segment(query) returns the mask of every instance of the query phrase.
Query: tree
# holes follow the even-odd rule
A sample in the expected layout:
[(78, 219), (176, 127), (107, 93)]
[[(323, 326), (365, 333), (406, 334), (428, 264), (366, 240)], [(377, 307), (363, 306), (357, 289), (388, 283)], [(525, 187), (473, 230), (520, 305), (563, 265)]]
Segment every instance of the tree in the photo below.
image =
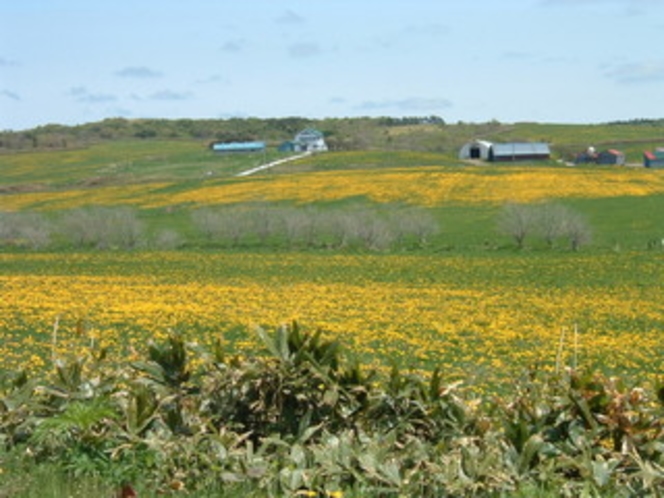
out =
[(515, 203), (509, 203), (504, 206), (498, 220), (498, 229), (500, 233), (512, 237), (515, 241), (519, 249), (523, 248), (526, 237), (534, 230), (536, 218), (535, 211), (532, 205)]
[(66, 239), (75, 247), (90, 247), (100, 249), (130, 249), (139, 246), (143, 240), (144, 234), (144, 225), (133, 208), (127, 206), (111, 207), (94, 206), (96, 207), (79, 208), (69, 211), (64, 214), (60, 222), (61, 232)]
[(569, 209), (562, 205), (551, 203), (545, 203), (538, 206), (536, 220), (537, 229), (549, 248), (553, 248), (555, 241), (566, 234), (567, 225), (568, 221), (573, 215)]
[(584, 217), (577, 213), (569, 213), (569, 216), (566, 222), (565, 229), (565, 233), (569, 240), (572, 251), (576, 251), (591, 241), (592, 235), (591, 229)]

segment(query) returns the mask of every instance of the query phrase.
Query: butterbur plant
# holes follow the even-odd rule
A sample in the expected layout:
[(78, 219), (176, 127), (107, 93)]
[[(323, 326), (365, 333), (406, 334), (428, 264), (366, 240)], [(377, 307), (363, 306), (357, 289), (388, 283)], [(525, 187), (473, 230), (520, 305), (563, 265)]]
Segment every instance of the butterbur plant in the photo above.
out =
[(28, 468), (41, 469), (47, 464), (73, 479), (96, 479), (116, 488), (128, 481), (141, 495), (256, 496), (434, 497), (448, 496), (655, 496), (664, 484), (664, 454), (661, 389), (653, 393), (617, 378), (573, 369), (554, 373), (530, 372), (493, 397), (479, 396), (462, 384), (447, 382), (442, 369), (425, 375), (393, 369), (387, 373), (360, 365), (322, 331), (307, 333), (295, 323), (271, 333), (258, 331), (265, 347), (263, 354), (244, 358), (216, 347), (210, 354), (176, 334), (146, 346), (145, 359), (127, 365), (99, 353), (58, 363), (45, 377), (6, 376), (0, 386), (0, 435), (4, 453)]

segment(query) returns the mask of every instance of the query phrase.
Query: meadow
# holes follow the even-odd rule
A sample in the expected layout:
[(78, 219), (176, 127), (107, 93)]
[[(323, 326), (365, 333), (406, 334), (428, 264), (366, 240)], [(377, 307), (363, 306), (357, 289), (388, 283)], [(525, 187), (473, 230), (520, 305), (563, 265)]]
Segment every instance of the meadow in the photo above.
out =
[[(369, 150), (329, 152), (286, 164), (255, 176), (238, 178), (234, 175), (281, 154), (216, 156), (195, 140), (122, 140), (66, 150), (3, 153), (0, 157), (0, 319), (4, 415), (3, 430), (16, 431), (17, 416), (7, 381), (23, 370), (32, 379), (53, 373), (73, 391), (47, 398), (57, 419), (105, 381), (73, 382), (89, 370), (76, 370), (77, 361), (103, 349), (120, 374), (112, 374), (114, 395), (99, 391), (99, 399), (119, 410), (115, 399), (128, 396), (143, 404), (146, 388), (165, 411), (173, 399), (190, 400), (178, 408), (193, 421), (210, 401), (194, 399), (197, 393), (154, 373), (160, 350), (154, 345), (182, 338), (192, 352), (199, 347), (229, 355), (228, 364), (192, 355), (191, 369), (213, 377), (200, 391), (214, 396), (213, 386), (228, 386), (232, 402), (240, 387), (223, 384), (244, 379), (257, 391), (267, 387), (269, 375), (251, 363), (266, 354), (264, 331), (284, 330), (289, 323), (341, 345), (358, 364), (392, 381), (356, 423), (369, 431), (373, 414), (395, 419), (380, 400), (405, 404), (403, 439), (392, 440), (407, 478), (395, 477), (394, 462), (385, 453), (384, 475), (372, 474), (376, 465), (364, 452), (373, 439), (357, 441), (360, 472), (368, 488), (354, 487), (338, 477), (348, 470), (330, 469), (316, 459), (330, 453), (329, 448), (291, 446), (300, 433), (288, 430), (276, 460), (247, 446), (242, 435), (223, 451), (242, 451), (241, 459), (265, 458), (271, 470), (260, 475), (243, 463), (232, 471), (269, 489), (274, 497), (303, 483), (328, 490), (390, 489), (385, 496), (404, 496), (417, 490), (415, 476), (440, 476), (458, 464), (440, 465), (443, 453), (464, 462), (479, 460), (461, 447), (485, 454), (489, 476), (498, 464), (491, 457), (508, 447), (501, 464), (510, 468), (504, 483), (456, 476), (449, 481), (466, 491), (483, 481), (488, 489), (521, 489), (518, 483), (553, 490), (569, 477), (556, 471), (548, 476), (512, 469), (511, 458), (529, 453), (530, 444), (552, 435), (532, 413), (564, 407), (564, 417), (587, 416), (575, 396), (606, 389), (591, 410), (609, 410), (596, 418), (600, 425), (617, 410), (600, 400), (625, 398), (613, 377), (656, 391), (661, 384), (664, 257), (661, 215), (664, 205), (664, 172), (637, 167), (566, 166), (563, 161), (495, 166), (462, 163), (448, 150)], [(268, 220), (266, 213), (282, 210), (281, 231), (301, 212), (309, 224), (323, 220), (321, 213), (335, 214), (333, 221), (369, 212), (363, 223), (411, 223), (424, 216), (439, 228), (420, 240), (382, 245), (331, 244), (329, 239), (290, 243), (285, 235), (272, 231), (264, 238), (253, 232), (235, 244), (207, 237), (196, 225), (195, 214), (219, 208), (236, 217), (245, 210)], [(201, 440), (177, 439), (167, 429), (170, 414), (152, 415), (162, 429), (134, 434), (102, 410), (98, 422), (114, 437), (96, 441), (99, 458), (88, 475), (110, 477), (96, 466), (119, 448), (132, 447), (123, 466), (143, 457), (154, 473), (142, 482), (146, 489), (175, 478), (180, 468), (190, 484), (196, 483), (197, 464), (185, 468), (177, 449), (192, 451), (211, 437), (208, 425), (191, 423)], [(593, 236), (576, 248), (562, 234), (550, 245), (534, 231), (520, 248), (498, 223), (506, 205), (543, 206), (562, 206), (585, 220)], [(90, 208), (127, 209), (140, 231), (130, 247), (107, 244), (76, 246), (59, 231), (66, 216)], [(571, 497), (590, 481), (594, 490), (619, 490), (622, 474), (604, 469), (620, 459), (620, 448), (608, 449), (607, 433), (586, 420), (579, 424), (594, 431), (589, 452), (580, 451), (573, 433), (557, 455), (579, 463), (579, 481), (570, 484)], [(580, 140), (641, 146), (637, 127), (575, 127), (532, 125), (500, 128), (501, 136), (553, 137), (572, 151)], [(508, 403), (517, 379), (537, 374), (557, 376), (568, 371), (601, 372), (608, 380), (581, 385), (580, 393)], [(421, 420), (410, 420), (420, 404), (443, 402), (437, 397), (460, 386), (467, 398), (454, 398), (476, 425), (455, 418), (450, 448), (420, 431)], [(4, 229), (15, 214), (38, 217), (51, 226), (47, 243), (34, 248)], [(293, 374), (290, 355), (283, 356), (279, 375), (321, 375), (321, 385), (347, 382), (356, 372), (299, 365)], [(423, 396), (424, 388), (392, 373), (394, 367), (432, 382), (433, 399), (404, 401), (400, 396)], [(302, 419), (334, 405), (344, 423), (351, 419), (334, 402), (337, 387), (318, 393), (320, 405)], [(21, 422), (38, 441), (42, 398), (35, 413)], [(155, 236), (165, 230), (180, 237), (178, 247), (158, 247)], [(340, 447), (337, 433), (312, 437), (313, 445)], [(145, 447), (156, 448), (159, 430), (168, 460), (160, 464)], [(426, 424), (448, 424), (448, 411), (433, 423), (437, 407), (424, 409)], [(58, 447), (72, 443), (67, 438), (43, 445), (57, 463)], [(407, 129), (390, 130), (392, 144), (409, 142)], [(78, 460), (89, 448), (69, 454), (75, 472), (87, 472)], [(537, 466), (554, 453), (539, 445)], [(437, 472), (407, 467), (419, 458)], [(447, 483), (431, 487), (430, 496), (451, 489)], [(311, 464), (298, 478), (283, 472)], [(649, 445), (661, 432), (644, 430)], [(491, 428), (478, 438), (483, 416)], [(660, 129), (651, 129), (647, 139), (655, 143)], [(215, 452), (201, 468), (214, 469)], [(64, 374), (63, 365), (75, 365), (71, 378)], [(493, 406), (485, 416), (477, 411), (479, 406)], [(269, 358), (260, 368), (276, 368)], [(0, 472), (8, 459), (0, 454)], [(626, 418), (643, 420), (628, 410)], [(381, 385), (368, 377), (364, 385)], [(146, 368), (146, 350), (153, 360)], [(132, 378), (138, 371), (150, 378)]]
[(564, 362), (652, 381), (659, 375), (662, 350), (660, 334), (664, 320), (658, 289), (662, 278), (664, 254), (635, 252), (579, 254), (561, 253), (506, 254), (340, 255), (301, 253), (288, 254), (183, 252), (122, 254), (107, 252), (98, 254), (1, 254), (0, 282), (4, 298), (0, 306), (4, 336), (2, 346), (3, 368), (48, 368), (53, 354), (60, 358), (78, 356), (92, 343), (110, 348), (116, 358), (136, 359), (150, 338), (164, 339), (172, 330), (209, 347), (218, 339), (232, 351), (250, 354), (257, 349), (255, 327), (271, 328), (295, 321), (308, 330), (322, 329), (326, 337), (338, 340), (369, 364), (386, 368), (393, 363), (419, 372), (441, 367), (450, 381), (461, 380), (485, 390), (530, 368), (555, 370), (563, 333)]
[[(373, 253), (365, 250), (308, 250), (250, 245), (219, 252), (196, 236), (181, 250), (84, 251), (62, 248), (41, 252), (10, 250), (0, 255), (3, 298), (1, 306), (5, 367), (46, 367), (53, 354), (53, 334), (57, 327), (57, 354), (72, 353), (94, 341), (114, 347), (122, 357), (131, 358), (148, 339), (176, 330), (206, 345), (221, 337), (230, 349), (250, 352), (255, 345), (254, 326), (273, 327), (293, 321), (337, 338), (367, 361), (386, 367), (393, 362), (423, 372), (441, 365), (453, 380), (464, 379), (485, 389), (529, 367), (555, 368), (563, 335), (565, 354), (590, 367), (654, 379), (661, 350), (656, 338), (662, 322), (657, 289), (662, 276), (662, 251), (647, 245), (662, 236), (657, 211), (664, 202), (664, 175), (643, 168), (567, 167), (553, 163), (540, 165), (468, 166), (439, 154), (420, 152), (344, 152), (315, 156), (254, 177), (233, 178), (239, 167), (250, 167), (259, 159), (253, 155), (221, 158), (208, 155), (206, 161), (217, 160), (218, 178), (185, 178), (192, 164), (176, 160), (186, 149), (200, 159), (205, 153), (189, 151), (190, 145), (172, 145), (177, 154), (167, 161), (180, 165), (166, 178), (151, 182), (151, 153), (144, 144), (126, 149), (120, 144), (124, 154), (143, 153), (134, 160), (149, 171), (140, 181), (80, 186), (82, 176), (97, 175), (108, 145), (92, 151), (57, 152), (54, 161), (63, 177), (58, 181), (51, 171), (41, 181), (54, 183), (49, 189), (30, 192), (15, 191), (0, 198), (4, 211), (39, 212), (48, 216), (91, 205), (133, 205), (150, 226), (192, 232), (187, 214), (200, 207), (245, 205), (261, 201), (264, 210), (283, 205), (327, 209), (347, 205), (417, 206), (430, 212), (442, 227), (426, 246)], [(592, 245), (577, 253), (562, 244), (550, 251), (534, 239), (523, 251), (515, 251), (509, 238), (496, 231), (496, 218), (505, 202), (539, 203), (553, 200), (572, 206), (586, 216), (594, 230)], [(26, 165), (39, 156), (34, 154), (10, 161), (10, 179), (30, 174)], [(72, 161), (71, 153), (84, 163), (77, 171), (59, 167)]]

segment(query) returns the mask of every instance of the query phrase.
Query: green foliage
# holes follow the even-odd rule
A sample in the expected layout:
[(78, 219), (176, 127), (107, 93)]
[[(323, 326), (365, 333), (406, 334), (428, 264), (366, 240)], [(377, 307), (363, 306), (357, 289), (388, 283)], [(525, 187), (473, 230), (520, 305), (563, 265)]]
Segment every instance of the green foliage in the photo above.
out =
[[(456, 384), (449, 384), (439, 369), (426, 378), (393, 368), (387, 376), (359, 366), (333, 341), (327, 340), (321, 332), (306, 333), (295, 323), (272, 334), (259, 330), (267, 355), (245, 359), (188, 345), (178, 334), (148, 346), (147, 359), (128, 368), (99, 361), (89, 365), (81, 360), (61, 364), (52, 378), (30, 380), (21, 374), (5, 377), (0, 398), (0, 427), (5, 449), (0, 455), (2, 489), (27, 490), (49, 478), (55, 483), (60, 475), (91, 484), (67, 489), (68, 496), (78, 496), (76, 489), (107, 489), (130, 483), (144, 495), (188, 492), (196, 496), (236, 495), (287, 496), (645, 496), (664, 484), (664, 452), (661, 408), (645, 389), (625, 385), (620, 379), (571, 370), (559, 375), (530, 372), (500, 398), (478, 398)], [(21, 482), (16, 475), (27, 468), (31, 477)], [(198, 367), (191, 365), (196, 353)], [(19, 426), (25, 435), (17, 438)]]

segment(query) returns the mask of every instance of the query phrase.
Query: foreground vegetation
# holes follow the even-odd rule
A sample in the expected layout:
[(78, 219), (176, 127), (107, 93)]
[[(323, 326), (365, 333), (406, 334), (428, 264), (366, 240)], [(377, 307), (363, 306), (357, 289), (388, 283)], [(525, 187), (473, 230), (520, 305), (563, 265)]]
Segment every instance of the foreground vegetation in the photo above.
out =
[(4, 491), (16, 496), (35, 496), (35, 487), (43, 483), (39, 469), (48, 468), (50, 479), (69, 479), (65, 496), (82, 496), (92, 488), (103, 491), (129, 486), (141, 496), (170, 495), (215, 496), (423, 496), (656, 496), (664, 483), (664, 428), (661, 422), (664, 388), (652, 386), (648, 389), (603, 376), (558, 366), (552, 374), (529, 370), (500, 397), (483, 397), (470, 393), (462, 383), (450, 383), (443, 368), (425, 378), (393, 368), (387, 375), (361, 365), (335, 343), (326, 340), (318, 333), (303, 333), (295, 323), (271, 335), (258, 331), (268, 356), (243, 358), (216, 347), (206, 351), (174, 334), (159, 343), (152, 342), (139, 360), (118, 367), (106, 357), (106, 349), (91, 348), (86, 355), (63, 361), (58, 357), (49, 376), (4, 373), (0, 403), (0, 434), (3, 444), (0, 479)]

